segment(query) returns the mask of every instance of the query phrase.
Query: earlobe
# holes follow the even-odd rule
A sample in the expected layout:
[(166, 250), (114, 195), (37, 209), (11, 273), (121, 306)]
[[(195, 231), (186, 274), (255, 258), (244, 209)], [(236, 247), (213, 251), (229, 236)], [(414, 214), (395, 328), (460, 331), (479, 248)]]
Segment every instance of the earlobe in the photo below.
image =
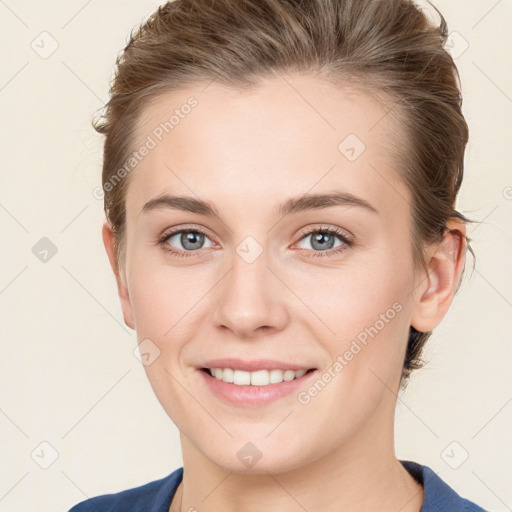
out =
[(448, 228), (441, 242), (429, 250), (428, 258), (427, 273), (423, 275), (421, 282), (417, 286), (417, 300), (411, 318), (411, 325), (417, 330), (421, 332), (431, 331), (438, 326), (446, 314), (452, 302), (465, 263), (465, 226), (462, 221), (455, 219), (447, 224)]
[(109, 224), (105, 222), (102, 229), (102, 235), (103, 241), (108, 257), (110, 264), (115, 276), (118, 290), (118, 294), (121, 304), (124, 320), (127, 326), (134, 330), (135, 328), (134, 320), (127, 284), (122, 271), (119, 267), (119, 263), (117, 257), (115, 243), (115, 236)]

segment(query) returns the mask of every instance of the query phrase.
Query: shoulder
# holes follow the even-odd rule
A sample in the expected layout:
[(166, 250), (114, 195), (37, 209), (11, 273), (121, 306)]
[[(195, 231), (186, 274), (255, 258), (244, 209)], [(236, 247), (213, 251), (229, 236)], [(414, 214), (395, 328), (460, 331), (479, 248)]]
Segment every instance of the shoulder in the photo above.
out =
[(182, 479), (183, 473), (183, 468), (181, 467), (162, 479), (155, 480), (140, 486), (132, 488), (116, 493), (102, 495), (91, 498), (81, 502), (72, 507), (68, 512), (167, 512), (175, 492)]
[(401, 461), (402, 464), (417, 481), (423, 485), (424, 489), (424, 498), (423, 505), (420, 512), (444, 512), (448, 510), (451, 512), (486, 512), (483, 508), (468, 500), (463, 498), (445, 482), (430, 468), (412, 461)]

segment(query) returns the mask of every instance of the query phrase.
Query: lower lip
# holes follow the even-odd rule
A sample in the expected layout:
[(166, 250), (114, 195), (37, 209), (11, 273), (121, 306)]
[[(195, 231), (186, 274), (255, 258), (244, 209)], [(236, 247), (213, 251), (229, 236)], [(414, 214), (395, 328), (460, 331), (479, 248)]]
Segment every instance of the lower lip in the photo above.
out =
[(232, 404), (239, 406), (254, 407), (262, 406), (297, 391), (313, 376), (317, 374), (317, 370), (311, 371), (299, 378), (275, 384), (270, 384), (265, 386), (245, 385), (238, 385), (219, 380), (202, 370), (198, 370), (204, 380), (211, 391), (218, 396)]

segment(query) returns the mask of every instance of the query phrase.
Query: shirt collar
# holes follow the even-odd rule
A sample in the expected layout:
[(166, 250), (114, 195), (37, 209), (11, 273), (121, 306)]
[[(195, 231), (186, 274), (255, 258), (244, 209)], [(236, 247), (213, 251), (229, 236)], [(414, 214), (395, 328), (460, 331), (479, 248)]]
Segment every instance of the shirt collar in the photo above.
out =
[[(459, 510), (464, 510), (464, 503), (468, 502), (463, 499), (450, 487), (430, 468), (412, 461), (406, 460), (400, 460), (403, 466), (415, 480), (423, 486), (424, 490), (424, 495), (423, 504), (420, 512), (434, 512), (450, 510), (451, 512), (455, 512)], [(183, 467), (176, 470), (167, 477), (163, 479), (163, 484), (155, 495), (153, 504), (149, 512), (168, 512), (169, 507), (173, 497), (183, 477)], [(484, 510), (475, 506), (475, 510)]]

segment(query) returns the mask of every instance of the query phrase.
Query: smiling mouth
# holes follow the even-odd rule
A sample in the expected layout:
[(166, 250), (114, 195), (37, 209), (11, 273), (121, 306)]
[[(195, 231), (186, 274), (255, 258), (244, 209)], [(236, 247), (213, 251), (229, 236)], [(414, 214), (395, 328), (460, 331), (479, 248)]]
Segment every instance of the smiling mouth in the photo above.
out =
[(306, 370), (285, 370), (275, 369), (267, 370), (247, 371), (229, 368), (201, 368), (207, 375), (220, 381), (240, 386), (265, 386), (299, 379), (316, 370), (313, 368)]

